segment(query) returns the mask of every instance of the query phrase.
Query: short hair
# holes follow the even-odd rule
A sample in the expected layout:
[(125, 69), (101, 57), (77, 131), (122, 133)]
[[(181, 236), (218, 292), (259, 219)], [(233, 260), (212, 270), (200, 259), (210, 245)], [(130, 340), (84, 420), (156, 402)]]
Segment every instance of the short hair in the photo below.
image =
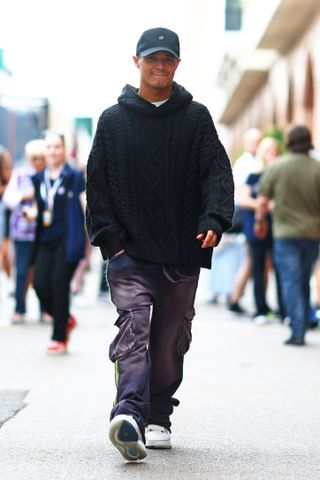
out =
[(44, 139), (48, 136), (52, 135), (56, 136), (60, 138), (64, 146), (65, 144), (65, 135), (62, 133), (54, 130), (48, 129), (49, 130), (45, 130), (43, 134)]
[(256, 150), (258, 145), (262, 138), (262, 133), (260, 129), (252, 127), (245, 131), (243, 141), (244, 149), (253, 152), (251, 153), (255, 153)]
[(307, 126), (303, 125), (293, 125), (289, 126), (286, 132), (286, 146), (289, 151), (297, 153), (306, 153), (313, 148), (311, 132)]
[(3, 157), (8, 151), (4, 146), (0, 144), (0, 158), (2, 159)]
[(0, 184), (2, 185), (6, 185), (9, 180), (9, 176), (7, 179), (7, 174), (5, 175), (7, 168), (11, 171), (12, 165), (12, 159), (9, 150), (2, 145), (0, 145)]
[(38, 156), (42, 155), (45, 156), (45, 143), (43, 139), (35, 139), (26, 143), (25, 148), (25, 153), (27, 158), (30, 158), (34, 156)]

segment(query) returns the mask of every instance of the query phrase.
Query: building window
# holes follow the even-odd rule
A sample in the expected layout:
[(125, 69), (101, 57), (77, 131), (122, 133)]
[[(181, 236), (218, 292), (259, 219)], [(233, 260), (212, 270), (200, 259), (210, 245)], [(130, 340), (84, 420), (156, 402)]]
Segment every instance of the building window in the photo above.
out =
[(241, 0), (226, 0), (225, 7), (225, 30), (228, 31), (236, 31), (241, 30), (242, 22), (242, 9)]

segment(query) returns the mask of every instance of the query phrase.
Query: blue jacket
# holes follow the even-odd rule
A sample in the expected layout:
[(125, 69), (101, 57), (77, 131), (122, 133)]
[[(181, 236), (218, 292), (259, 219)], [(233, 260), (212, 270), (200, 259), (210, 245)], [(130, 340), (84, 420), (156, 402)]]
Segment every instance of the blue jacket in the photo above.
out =
[[(65, 241), (66, 255), (66, 259), (67, 263), (77, 263), (85, 256), (85, 249), (86, 237), (84, 225), (84, 215), (79, 196), (85, 189), (85, 182), (83, 172), (66, 164), (62, 173), (63, 180), (62, 185), (64, 187), (62, 191), (65, 199), (65, 212), (63, 229), (64, 233), (63, 240)], [(35, 175), (32, 179), (35, 187), (35, 195), (38, 207), (37, 229), (36, 238), (38, 242), (42, 228), (42, 217), (45, 206), (45, 202), (41, 194), (41, 185), (44, 184), (44, 175), (45, 169)]]

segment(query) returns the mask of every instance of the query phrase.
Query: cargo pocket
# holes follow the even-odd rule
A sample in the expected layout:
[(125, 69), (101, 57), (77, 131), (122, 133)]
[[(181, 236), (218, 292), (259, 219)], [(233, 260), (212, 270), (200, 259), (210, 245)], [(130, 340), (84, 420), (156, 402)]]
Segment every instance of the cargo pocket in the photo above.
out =
[(109, 357), (112, 362), (114, 362), (118, 359), (124, 356), (129, 352), (133, 350), (136, 342), (135, 330), (134, 319), (132, 311), (123, 311), (114, 324), (120, 329), (118, 333), (111, 344), (109, 348)]
[(192, 310), (191, 310), (184, 315), (184, 320), (183, 325), (180, 336), (177, 343), (177, 352), (178, 356), (182, 356), (189, 350), (190, 344), (192, 340), (192, 321), (195, 315), (195, 311), (193, 307)]
[(195, 281), (199, 278), (200, 267), (196, 267), (192, 266), (192, 267), (177, 265), (179, 266), (169, 265), (162, 265), (162, 271), (164, 275), (170, 283), (185, 283)]

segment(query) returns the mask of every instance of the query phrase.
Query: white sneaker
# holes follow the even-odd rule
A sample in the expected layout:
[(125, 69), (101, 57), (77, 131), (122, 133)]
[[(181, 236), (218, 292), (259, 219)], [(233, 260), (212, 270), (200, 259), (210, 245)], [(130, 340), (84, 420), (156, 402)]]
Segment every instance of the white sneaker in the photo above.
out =
[(121, 414), (114, 417), (110, 423), (109, 428), (109, 438), (112, 443), (119, 451), (124, 458), (129, 461), (136, 461), (145, 458), (147, 454), (142, 438), (138, 424), (132, 416)]
[(146, 448), (163, 449), (172, 449), (171, 438), (171, 434), (169, 430), (161, 426), (153, 424), (149, 424), (145, 430), (146, 444)]
[(258, 315), (254, 317), (254, 323), (257, 325), (261, 326), (265, 325), (269, 323), (269, 320), (267, 316), (265, 315)]

